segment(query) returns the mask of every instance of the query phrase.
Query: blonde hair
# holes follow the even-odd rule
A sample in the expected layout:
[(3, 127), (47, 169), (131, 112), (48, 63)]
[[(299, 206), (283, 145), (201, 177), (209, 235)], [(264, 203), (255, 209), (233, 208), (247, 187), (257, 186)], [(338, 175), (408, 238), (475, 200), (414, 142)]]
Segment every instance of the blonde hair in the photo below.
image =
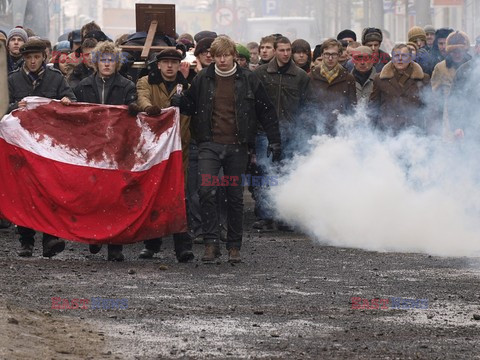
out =
[(116, 72), (121, 68), (123, 62), (123, 58), (121, 50), (112, 42), (107, 41), (105, 42), (99, 42), (96, 46), (91, 53), (92, 59), (92, 63), (96, 71), (98, 72), (98, 63), (101, 59), (103, 54), (110, 54), (113, 58), (116, 64)]
[(224, 55), (226, 54), (236, 56), (237, 54), (236, 45), (234, 41), (230, 38), (227, 36), (218, 36), (212, 43), (210, 49), (210, 53), (212, 57)]

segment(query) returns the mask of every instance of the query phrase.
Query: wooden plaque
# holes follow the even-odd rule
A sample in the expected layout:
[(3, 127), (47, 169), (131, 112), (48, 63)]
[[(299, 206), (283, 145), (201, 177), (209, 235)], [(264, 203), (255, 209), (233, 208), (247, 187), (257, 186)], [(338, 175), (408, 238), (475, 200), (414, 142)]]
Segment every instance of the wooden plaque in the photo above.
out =
[(152, 21), (156, 20), (158, 23), (156, 34), (162, 35), (164, 34), (169, 36), (175, 38), (176, 29), (175, 22), (175, 4), (135, 4), (136, 24), (136, 32), (148, 32)]

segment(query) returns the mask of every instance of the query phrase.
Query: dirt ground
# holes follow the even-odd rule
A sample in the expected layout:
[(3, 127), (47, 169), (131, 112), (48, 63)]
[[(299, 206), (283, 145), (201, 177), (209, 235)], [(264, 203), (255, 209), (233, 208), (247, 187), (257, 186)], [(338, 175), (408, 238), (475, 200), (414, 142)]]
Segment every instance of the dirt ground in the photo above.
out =
[[(25, 259), (15, 255), (19, 245), (12, 228), (0, 232), (0, 359), (198, 359), (206, 358), (227, 359), (480, 359), (480, 319), (480, 272), (480, 258), (442, 258), (410, 253), (381, 253), (327, 246), (316, 243), (302, 234), (274, 232), (260, 234), (250, 230), (253, 219), (251, 203), (247, 203), (243, 263), (233, 266), (227, 263), (225, 249), (220, 262), (214, 265), (203, 265), (199, 260), (202, 254), (202, 245), (194, 245), (196, 259), (190, 265), (175, 262), (171, 239), (164, 239), (164, 249), (152, 260), (137, 259), (142, 243), (125, 247), (126, 262), (120, 263), (106, 262), (106, 248), (92, 256), (85, 245), (69, 242), (65, 251), (52, 259), (41, 258), (41, 241), (37, 240), (34, 257)], [(428, 300), (428, 309), (352, 309), (351, 297), (390, 299), (394, 297)], [(127, 309), (52, 309), (52, 297), (67, 299), (127, 299)]]

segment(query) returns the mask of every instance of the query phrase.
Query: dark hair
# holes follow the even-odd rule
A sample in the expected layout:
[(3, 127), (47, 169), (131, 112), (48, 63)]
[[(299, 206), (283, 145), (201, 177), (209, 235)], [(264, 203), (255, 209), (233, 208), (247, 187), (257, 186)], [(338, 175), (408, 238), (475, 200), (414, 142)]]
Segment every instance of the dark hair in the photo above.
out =
[(86, 38), (82, 43), (82, 49), (87, 48), (95, 48), (97, 45), (98, 41), (96, 39), (92, 38)]
[(290, 44), (291, 46), (291, 43), (289, 39), (283, 36), (280, 37), (275, 40), (274, 45), (274, 49), (277, 49), (278, 44)]
[(276, 39), (274, 36), (268, 35), (270, 36), (266, 36), (262, 38), (261, 37), (260, 43), (260, 47), (263, 44), (267, 43), (271, 43), (273, 45), (275, 43)]

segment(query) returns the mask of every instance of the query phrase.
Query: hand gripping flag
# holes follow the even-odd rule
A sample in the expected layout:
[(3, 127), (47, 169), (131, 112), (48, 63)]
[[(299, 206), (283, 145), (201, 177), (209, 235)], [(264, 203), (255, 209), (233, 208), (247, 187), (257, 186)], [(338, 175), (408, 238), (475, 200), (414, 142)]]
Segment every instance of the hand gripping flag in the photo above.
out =
[(7, 115), (0, 121), (0, 215), (16, 224), (71, 240), (94, 244), (114, 243), (125, 244), (186, 231), (186, 217), (180, 131), (179, 113), (177, 108), (166, 108), (158, 117), (150, 117), (142, 112), (135, 117), (128, 115), (126, 106), (117, 106), (77, 103), (65, 106), (54, 100), (29, 96), (26, 109), (18, 109)]

